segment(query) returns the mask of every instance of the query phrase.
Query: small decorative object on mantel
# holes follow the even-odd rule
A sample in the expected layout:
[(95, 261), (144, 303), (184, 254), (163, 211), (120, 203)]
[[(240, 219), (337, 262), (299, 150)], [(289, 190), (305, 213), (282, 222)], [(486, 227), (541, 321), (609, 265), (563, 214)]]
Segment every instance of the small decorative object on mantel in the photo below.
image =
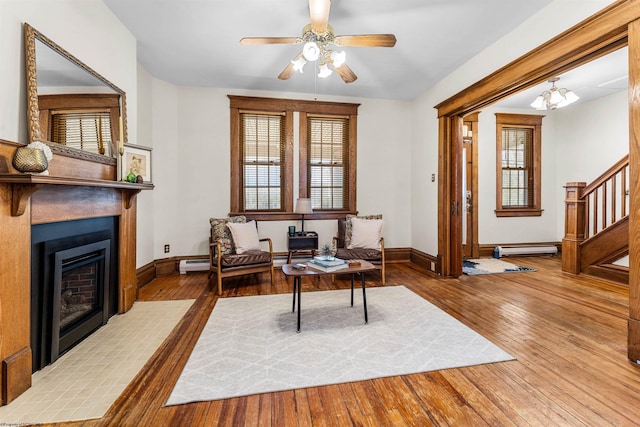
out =
[(137, 175), (136, 178), (136, 183), (141, 184), (143, 183), (143, 177), (141, 175)]
[(126, 177), (126, 181), (132, 183), (136, 183), (137, 178), (136, 177), (135, 172), (134, 174), (133, 169), (130, 169), (129, 173)]
[(52, 160), (53, 156), (50, 148), (45, 144), (38, 141), (34, 141), (26, 146), (17, 148), (12, 163), (13, 167), (19, 171), (25, 173), (35, 173), (43, 175), (48, 175), (48, 163)]

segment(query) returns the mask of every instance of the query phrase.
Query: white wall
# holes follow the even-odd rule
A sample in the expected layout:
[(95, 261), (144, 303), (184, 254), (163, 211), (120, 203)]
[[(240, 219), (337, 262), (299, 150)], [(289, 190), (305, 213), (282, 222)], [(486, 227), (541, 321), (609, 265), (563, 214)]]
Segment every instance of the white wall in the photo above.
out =
[(560, 240), (564, 233), (564, 206), (565, 192), (563, 186), (568, 182), (583, 182), (590, 183), (629, 152), (629, 125), (628, 96), (627, 91), (623, 91), (591, 102), (581, 103), (556, 111), (557, 132), (555, 138), (558, 167), (556, 185), (557, 194), (556, 199), (562, 206), (558, 223), (557, 235)]
[[(143, 217), (152, 216), (154, 221), (153, 234), (142, 236), (143, 230), (139, 229), (139, 237), (153, 239), (153, 254), (138, 254), (138, 265), (167, 256), (163, 251), (164, 244), (171, 244), (170, 256), (204, 255), (208, 254), (209, 217), (226, 217), (229, 211), (230, 189), (230, 123), (228, 94), (301, 99), (311, 99), (313, 95), (274, 93), (192, 87), (177, 87), (153, 78), (142, 70), (139, 74), (139, 81), (152, 81), (143, 85), (151, 88), (151, 93), (143, 99), (153, 111), (153, 142), (142, 145), (153, 145), (154, 189), (152, 208), (145, 205), (146, 195), (139, 197), (139, 224)], [(385, 221), (385, 244), (390, 247), (410, 247), (410, 171), (411, 103), (403, 101), (331, 97), (322, 100), (360, 103), (358, 118), (357, 191), (358, 209), (361, 214), (383, 214)], [(286, 233), (288, 225), (296, 225), (300, 230), (300, 221), (261, 221), (258, 234), (272, 238), (275, 252), (287, 251)], [(329, 243), (337, 228), (337, 220), (323, 221), (305, 220), (305, 229), (319, 232), (319, 244)], [(297, 159), (298, 136), (296, 127), (294, 134), (295, 159)], [(295, 179), (294, 198), (297, 193), (297, 179)]]
[[(438, 125), (434, 106), (562, 32), (610, 4), (612, 0), (557, 0), (530, 18), (513, 31), (480, 53), (419, 97), (414, 101), (412, 127), (412, 169), (411, 173), (412, 203), (411, 209), (412, 247), (430, 254), (437, 254), (438, 248), (437, 221), (437, 187), (431, 181), (431, 174), (437, 171), (438, 139)], [(521, 228), (529, 227), (529, 223), (522, 223)]]

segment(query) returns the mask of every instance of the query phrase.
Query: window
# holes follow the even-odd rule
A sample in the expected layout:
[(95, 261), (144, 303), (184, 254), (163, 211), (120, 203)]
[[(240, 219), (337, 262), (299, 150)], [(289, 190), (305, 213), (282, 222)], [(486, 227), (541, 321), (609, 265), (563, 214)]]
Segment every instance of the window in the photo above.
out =
[(497, 217), (518, 216), (540, 216), (542, 212), (541, 205), (541, 128), (543, 116), (534, 115), (504, 114), (496, 113), (497, 130), (496, 187), (496, 213)]
[(313, 210), (341, 210), (348, 206), (349, 180), (347, 175), (349, 158), (349, 128), (348, 118), (336, 118), (307, 116), (307, 132), (308, 168), (307, 191), (311, 199)]
[[(231, 193), (230, 214), (243, 214), (252, 219), (269, 220), (296, 219), (300, 216), (293, 213), (295, 198), (311, 198), (314, 212), (306, 218), (321, 219), (337, 218), (356, 211), (355, 189), (356, 185), (356, 133), (358, 104), (233, 96), (229, 95), (230, 103), (231, 135)], [(294, 115), (298, 112), (298, 162), (294, 166)], [(293, 177), (297, 176), (297, 190)]]
[(284, 125), (283, 115), (240, 113), (240, 147), (242, 167), (241, 186), (244, 190), (240, 195), (241, 199), (241, 206), (243, 211), (280, 211), (284, 208), (283, 193), (285, 155), (284, 150)]

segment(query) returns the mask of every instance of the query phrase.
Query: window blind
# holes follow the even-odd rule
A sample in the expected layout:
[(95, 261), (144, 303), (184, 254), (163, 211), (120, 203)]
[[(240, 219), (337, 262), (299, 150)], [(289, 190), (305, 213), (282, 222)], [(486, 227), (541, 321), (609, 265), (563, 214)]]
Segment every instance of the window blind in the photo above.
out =
[(534, 203), (533, 179), (533, 129), (529, 128), (519, 128), (503, 127), (502, 134), (502, 207), (532, 207)]
[(349, 184), (348, 180), (349, 142), (349, 118), (309, 117), (307, 118), (308, 158), (308, 193), (311, 199), (313, 209), (330, 210), (345, 209), (348, 205)]
[(242, 167), (240, 203), (246, 211), (258, 211), (262, 210), (277, 211), (283, 209), (283, 182), (284, 176), (283, 169), (285, 157), (284, 136), (284, 115), (279, 115), (240, 113), (240, 147)]
[(110, 156), (112, 155), (110, 112), (99, 112), (54, 112), (51, 116), (51, 133), (52, 141), (75, 148), (99, 154)]

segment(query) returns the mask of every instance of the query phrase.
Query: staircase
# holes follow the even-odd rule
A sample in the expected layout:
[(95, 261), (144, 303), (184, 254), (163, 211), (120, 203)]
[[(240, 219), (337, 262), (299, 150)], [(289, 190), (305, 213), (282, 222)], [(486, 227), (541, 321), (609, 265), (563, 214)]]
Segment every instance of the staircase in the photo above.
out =
[(565, 234), (562, 244), (562, 270), (575, 274), (583, 273), (608, 279), (621, 283), (628, 284), (628, 267), (612, 264), (617, 260), (628, 254), (629, 225), (628, 216), (628, 199), (629, 159), (628, 155), (620, 160), (589, 185), (583, 182), (571, 182), (566, 184), (565, 211)]

